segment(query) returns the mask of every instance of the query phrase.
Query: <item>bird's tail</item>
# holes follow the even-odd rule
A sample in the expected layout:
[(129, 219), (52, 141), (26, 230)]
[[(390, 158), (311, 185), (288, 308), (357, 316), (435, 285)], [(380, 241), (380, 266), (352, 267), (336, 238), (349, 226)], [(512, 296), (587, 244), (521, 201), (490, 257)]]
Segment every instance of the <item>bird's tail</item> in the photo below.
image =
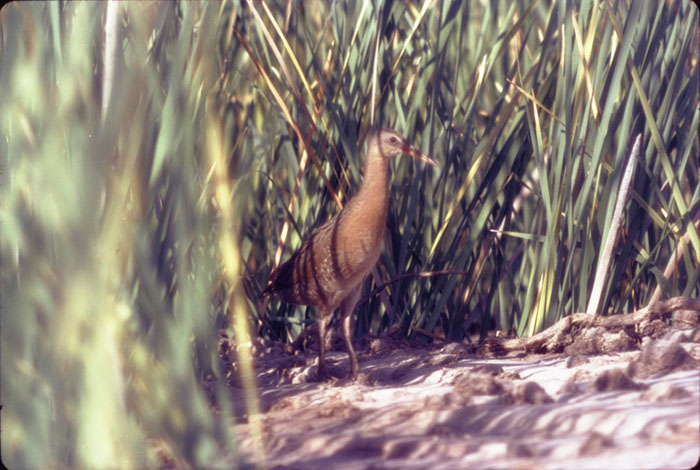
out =
[(259, 300), (269, 296), (273, 295), (275, 291), (273, 283), (269, 283), (267, 287), (262, 291), (258, 297)]
[(260, 294), (258, 298), (261, 299), (265, 297), (271, 296), (281, 290), (285, 289), (285, 283), (283, 282), (286, 277), (289, 277), (288, 272), (290, 265), (289, 263), (286, 263), (281, 266), (274, 268), (271, 273), (269, 279), (267, 286), (263, 290)]
[(276, 285), (276, 281), (278, 276), (279, 270), (275, 269), (271, 274), (267, 286), (263, 289), (258, 298), (259, 300), (272, 295), (278, 290)]

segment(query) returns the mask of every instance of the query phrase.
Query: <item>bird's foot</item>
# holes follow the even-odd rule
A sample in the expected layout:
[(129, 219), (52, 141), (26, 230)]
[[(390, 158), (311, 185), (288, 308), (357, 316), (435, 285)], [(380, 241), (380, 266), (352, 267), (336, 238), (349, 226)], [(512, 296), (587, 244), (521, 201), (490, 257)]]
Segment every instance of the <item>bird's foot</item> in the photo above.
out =
[(358, 373), (354, 375), (351, 370), (341, 379), (337, 381), (337, 386), (345, 386), (360, 385), (367, 386), (371, 385), (368, 375), (365, 373)]
[(331, 381), (332, 380), (336, 379), (336, 377), (332, 375), (324, 365), (319, 365), (317, 371), (317, 377), (319, 382)]
[(324, 364), (323, 366), (318, 366), (317, 373), (317, 380), (320, 382), (338, 382), (344, 384), (359, 383), (364, 385), (367, 381), (367, 375), (358, 373), (358, 369), (351, 368), (346, 374), (342, 369), (333, 366), (329, 367)]
[(350, 357), (350, 370), (348, 373), (348, 379), (354, 381), (357, 379), (358, 375), (359, 368), (357, 360), (354, 354), (354, 352)]

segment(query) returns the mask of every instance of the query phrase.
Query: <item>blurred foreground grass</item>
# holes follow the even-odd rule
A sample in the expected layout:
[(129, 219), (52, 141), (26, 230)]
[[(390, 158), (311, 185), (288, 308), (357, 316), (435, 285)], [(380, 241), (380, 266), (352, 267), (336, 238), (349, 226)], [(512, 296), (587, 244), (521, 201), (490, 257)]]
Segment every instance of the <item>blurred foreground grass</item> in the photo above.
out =
[[(388, 234), (375, 278), (365, 291), (409, 273), (451, 271), (430, 277), (404, 276), (358, 307), (357, 334), (378, 333), (398, 324), (404, 336), (426, 340), (432, 335), (457, 340), (493, 328), (528, 335), (573, 312), (587, 310), (632, 141), (638, 133), (643, 138), (620, 233), (595, 312), (601, 314), (629, 312), (660, 296), (699, 296), (700, 246), (698, 10), (689, 2), (582, 1), (578, 2), (264, 2), (250, 2), (85, 2), (13, 3), (0, 11), (0, 175), (2, 459), (10, 468), (69, 468), (230, 467), (237, 462), (224, 374), (217, 357), (218, 330), (234, 330), (249, 396), (250, 415), (255, 416), (254, 385), (246, 348), (248, 334), (289, 341), (311, 320), (309, 310), (272, 301), (264, 312), (256, 300), (282, 247), (282, 261), (359, 186), (362, 144), (374, 124), (394, 127), (441, 163), (442, 171), (427, 171), (403, 158), (394, 162)], [(219, 407), (213, 413), (201, 383), (215, 383), (209, 396)]]

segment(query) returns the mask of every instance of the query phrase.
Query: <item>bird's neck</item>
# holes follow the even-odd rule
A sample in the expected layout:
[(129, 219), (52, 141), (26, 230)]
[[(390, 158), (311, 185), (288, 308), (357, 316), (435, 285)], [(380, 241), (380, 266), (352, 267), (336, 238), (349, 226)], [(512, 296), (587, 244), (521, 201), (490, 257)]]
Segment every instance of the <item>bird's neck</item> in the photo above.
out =
[(389, 204), (390, 172), (388, 160), (372, 152), (370, 147), (365, 164), (363, 179), (360, 189), (348, 204), (347, 209), (353, 215), (347, 219), (354, 221), (353, 231), (360, 237), (360, 232), (371, 233), (379, 244), (383, 236)]
[(372, 155), (368, 155), (364, 167), (363, 179), (360, 191), (364, 192), (366, 191), (370, 193), (374, 196), (378, 196), (380, 193), (387, 196), (390, 186), (390, 177), (389, 160), (378, 155), (378, 151)]

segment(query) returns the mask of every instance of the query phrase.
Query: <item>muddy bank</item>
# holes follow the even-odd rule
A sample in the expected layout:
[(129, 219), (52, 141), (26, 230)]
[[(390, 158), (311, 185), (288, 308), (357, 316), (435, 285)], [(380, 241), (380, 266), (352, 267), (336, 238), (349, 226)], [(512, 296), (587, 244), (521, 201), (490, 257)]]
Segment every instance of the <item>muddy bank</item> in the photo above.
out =
[[(361, 339), (357, 344), (361, 373), (359, 380), (315, 381), (315, 350), (290, 352), (288, 346), (259, 340), (254, 350), (263, 416), (265, 452), (270, 469), (368, 469), (549, 468), (690, 468), (698, 462), (700, 447), (700, 329), (658, 331), (636, 343), (621, 339), (619, 350), (601, 354), (575, 354), (475, 353), (471, 346), (454, 343), (421, 347), (387, 337)], [(240, 419), (234, 430), (240, 438), (241, 451), (252, 460), (252, 447), (240, 388), (231, 373), (230, 387)], [(347, 371), (347, 357), (338, 341), (329, 356), (331, 368), (340, 376)]]

